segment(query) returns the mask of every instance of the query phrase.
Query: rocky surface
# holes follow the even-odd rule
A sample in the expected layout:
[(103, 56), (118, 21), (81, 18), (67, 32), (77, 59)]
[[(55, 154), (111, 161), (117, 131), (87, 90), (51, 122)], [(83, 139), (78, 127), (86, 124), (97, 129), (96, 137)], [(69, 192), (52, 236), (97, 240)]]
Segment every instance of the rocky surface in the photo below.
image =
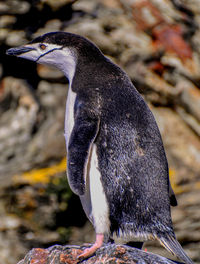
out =
[(179, 262), (175, 262), (163, 257), (134, 248), (118, 245), (109, 244), (105, 245), (96, 252), (96, 254), (88, 259), (80, 261), (76, 258), (81, 254), (85, 247), (73, 246), (66, 246), (62, 247), (57, 245), (47, 249), (36, 248), (31, 250), (18, 264), (40, 263), (51, 264), (58, 264), (67, 263), (74, 264), (79, 263), (88, 264), (111, 263), (119, 263), (123, 264), (127, 263), (134, 264), (138, 263), (149, 264), (153, 263), (162, 264), (174, 264), (172, 263), (182, 264)]
[[(87, 223), (77, 198), (71, 194), (65, 178), (65, 144), (63, 134), (64, 115), (67, 92), (67, 82), (61, 72), (23, 60), (6, 56), (5, 52), (7, 48), (23, 44), (41, 34), (51, 31), (63, 30), (83, 35), (95, 42), (107, 56), (120, 65), (126, 71), (137, 88), (142, 94), (152, 110), (158, 123), (163, 139), (169, 163), (171, 181), (180, 206), (172, 209), (175, 231), (179, 240), (186, 251), (196, 263), (200, 263), (200, 227), (199, 223), (200, 213), (200, 104), (200, 29), (200, 4), (198, 0), (167, 0), (163, 1), (153, 0), (116, 0), (108, 1), (104, 0), (52, 1), (5, 0), (0, 2), (0, 132), (0, 215), (1, 219), (0, 230), (0, 253), (2, 263), (15, 264), (32, 247), (47, 246), (57, 243), (75, 243), (92, 242), (93, 234), (91, 226)], [(151, 242), (144, 245), (149, 250), (170, 257), (159, 245)]]

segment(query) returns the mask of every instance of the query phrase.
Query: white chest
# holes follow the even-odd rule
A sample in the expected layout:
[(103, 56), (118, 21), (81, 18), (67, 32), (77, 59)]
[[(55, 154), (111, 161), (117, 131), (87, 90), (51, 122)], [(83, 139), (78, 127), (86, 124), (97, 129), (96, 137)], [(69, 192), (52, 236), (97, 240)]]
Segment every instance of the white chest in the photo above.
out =
[(66, 143), (66, 147), (68, 148), (69, 140), (74, 124), (74, 106), (76, 98), (76, 93), (73, 92), (71, 88), (71, 86), (69, 86), (69, 89), (67, 99), (66, 105), (65, 120), (65, 125), (64, 134)]

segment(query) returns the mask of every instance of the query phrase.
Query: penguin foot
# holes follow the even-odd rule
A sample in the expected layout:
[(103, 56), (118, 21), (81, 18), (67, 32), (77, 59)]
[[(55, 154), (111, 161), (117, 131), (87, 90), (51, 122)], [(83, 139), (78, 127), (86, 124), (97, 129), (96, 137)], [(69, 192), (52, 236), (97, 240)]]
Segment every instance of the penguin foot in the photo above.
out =
[(104, 239), (104, 234), (99, 233), (101, 234), (96, 234), (96, 240), (92, 247), (88, 248), (86, 248), (83, 252), (83, 253), (78, 256), (78, 260), (82, 260), (87, 258), (93, 255), (96, 251), (96, 250), (102, 246)]

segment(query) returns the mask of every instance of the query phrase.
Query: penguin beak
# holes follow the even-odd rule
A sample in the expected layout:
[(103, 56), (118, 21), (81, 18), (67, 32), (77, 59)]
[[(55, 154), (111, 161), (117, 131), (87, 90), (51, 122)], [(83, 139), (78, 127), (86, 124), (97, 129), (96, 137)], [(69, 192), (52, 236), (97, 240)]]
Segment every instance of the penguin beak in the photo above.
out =
[(18, 56), (24, 53), (26, 53), (30, 51), (35, 50), (35, 48), (30, 47), (26, 47), (22, 46), (21, 47), (13, 48), (8, 49), (6, 52), (7, 55)]

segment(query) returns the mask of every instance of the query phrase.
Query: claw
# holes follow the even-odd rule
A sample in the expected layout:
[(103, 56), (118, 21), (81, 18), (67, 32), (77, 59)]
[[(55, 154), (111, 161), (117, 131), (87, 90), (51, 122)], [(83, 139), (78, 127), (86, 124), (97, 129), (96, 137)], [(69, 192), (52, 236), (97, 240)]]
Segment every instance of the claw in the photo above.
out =
[(102, 246), (104, 238), (104, 235), (102, 234), (96, 234), (96, 240), (92, 247), (88, 248), (86, 248), (83, 252), (83, 253), (78, 256), (78, 260), (82, 260), (87, 258), (93, 255), (96, 251), (96, 250)]

